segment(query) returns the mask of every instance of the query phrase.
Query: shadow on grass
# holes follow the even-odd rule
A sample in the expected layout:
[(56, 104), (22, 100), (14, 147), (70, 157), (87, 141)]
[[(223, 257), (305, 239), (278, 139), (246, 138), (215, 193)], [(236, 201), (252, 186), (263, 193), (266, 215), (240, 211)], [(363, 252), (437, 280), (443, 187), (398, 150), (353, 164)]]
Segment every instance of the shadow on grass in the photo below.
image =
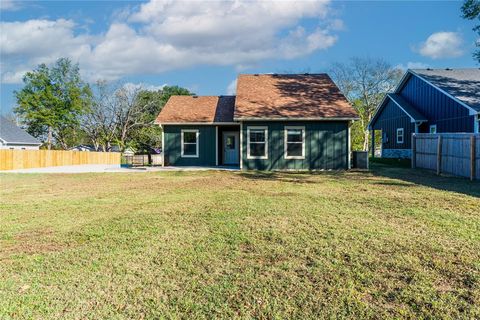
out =
[[(477, 197), (480, 197), (480, 181), (470, 181), (469, 179), (450, 176), (443, 176), (445, 175), (438, 176), (432, 171), (421, 169), (417, 169), (403, 168), (381, 164), (374, 164), (371, 171), (373, 175), (393, 179), (405, 181), (413, 184), (426, 186), (440, 190), (455, 192)], [(395, 181), (389, 181), (389, 183), (395, 183)]]
[(238, 175), (248, 179), (257, 180), (287, 182), (303, 184), (312, 184), (323, 183), (322, 180), (312, 180), (311, 177), (317, 175), (326, 177), (340, 181), (357, 181), (361, 183), (385, 186), (402, 187), (412, 187), (416, 185), (424, 186), (440, 190), (456, 192), (475, 197), (480, 197), (480, 181), (469, 181), (468, 179), (449, 176), (437, 176), (434, 172), (421, 169), (414, 169), (383, 164), (375, 163), (371, 163), (371, 171), (352, 171), (348, 172), (342, 171), (297, 172), (264, 172), (260, 171), (252, 172), (242, 172)]

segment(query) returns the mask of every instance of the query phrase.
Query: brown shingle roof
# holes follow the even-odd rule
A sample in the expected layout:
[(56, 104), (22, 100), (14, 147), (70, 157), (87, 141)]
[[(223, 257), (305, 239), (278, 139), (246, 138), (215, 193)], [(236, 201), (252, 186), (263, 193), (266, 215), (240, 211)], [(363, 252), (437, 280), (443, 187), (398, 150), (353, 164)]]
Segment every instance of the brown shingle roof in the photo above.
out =
[(358, 115), (331, 79), (327, 74), (283, 75), (268, 74), (256, 75), (244, 75), (239, 76), (237, 84), (237, 94), (234, 117), (235, 120), (250, 119), (306, 119), (341, 118), (358, 118)]
[(175, 123), (197, 123), (228, 122), (233, 122), (233, 117), (235, 100), (235, 96), (171, 96), (168, 101), (159, 114), (155, 122), (160, 124)]

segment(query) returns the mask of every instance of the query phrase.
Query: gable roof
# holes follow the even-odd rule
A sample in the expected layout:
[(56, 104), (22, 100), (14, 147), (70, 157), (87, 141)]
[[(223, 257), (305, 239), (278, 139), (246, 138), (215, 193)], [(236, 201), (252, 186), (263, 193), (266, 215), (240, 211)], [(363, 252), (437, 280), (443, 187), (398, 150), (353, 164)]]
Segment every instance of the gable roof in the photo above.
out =
[(235, 101), (235, 96), (171, 96), (159, 114), (155, 122), (156, 124), (181, 123), (205, 123), (228, 122), (233, 122), (233, 117)]
[(0, 139), (6, 143), (13, 144), (36, 145), (40, 145), (42, 144), (39, 140), (32, 136), (22, 129), (17, 126), (13, 123), (2, 116), (0, 116)]
[(358, 119), (358, 115), (335, 84), (327, 74), (243, 74), (238, 77), (237, 84), (237, 94), (234, 117), (235, 120), (243, 120), (308, 119), (312, 120), (329, 119)]
[(424, 122), (429, 120), (417, 110), (400, 95), (395, 93), (387, 93), (384, 98), (376, 110), (374, 115), (369, 123), (368, 127), (370, 129), (380, 115), (382, 111), (386, 105), (388, 101), (391, 101), (397, 105), (406, 115), (410, 117), (412, 123), (419, 122)]
[(480, 68), (467, 68), (463, 69), (413, 69), (408, 71), (417, 76), (437, 88), (446, 93), (462, 104), (472, 109), (476, 112), (480, 112)]

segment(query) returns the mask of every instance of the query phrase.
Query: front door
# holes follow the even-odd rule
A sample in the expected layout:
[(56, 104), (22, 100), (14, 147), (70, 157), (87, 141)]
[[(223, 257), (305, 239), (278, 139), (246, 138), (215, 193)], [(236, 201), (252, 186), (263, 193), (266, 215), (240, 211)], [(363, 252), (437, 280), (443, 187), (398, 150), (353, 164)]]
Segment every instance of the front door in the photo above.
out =
[(224, 132), (223, 135), (223, 148), (224, 156), (223, 154), (224, 164), (227, 165), (238, 165), (239, 163), (239, 133), (237, 132)]

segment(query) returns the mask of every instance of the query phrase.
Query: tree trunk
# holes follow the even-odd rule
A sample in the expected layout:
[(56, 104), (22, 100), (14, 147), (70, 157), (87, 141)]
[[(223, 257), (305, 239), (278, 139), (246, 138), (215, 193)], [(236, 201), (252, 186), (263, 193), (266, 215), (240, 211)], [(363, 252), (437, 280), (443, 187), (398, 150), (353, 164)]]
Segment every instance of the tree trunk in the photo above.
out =
[(364, 131), (364, 142), (363, 151), (368, 151), (369, 143), (369, 130), (367, 129), (365, 130)]
[(47, 141), (48, 150), (51, 150), (52, 138), (52, 127), (50, 126), (48, 126), (48, 130)]

